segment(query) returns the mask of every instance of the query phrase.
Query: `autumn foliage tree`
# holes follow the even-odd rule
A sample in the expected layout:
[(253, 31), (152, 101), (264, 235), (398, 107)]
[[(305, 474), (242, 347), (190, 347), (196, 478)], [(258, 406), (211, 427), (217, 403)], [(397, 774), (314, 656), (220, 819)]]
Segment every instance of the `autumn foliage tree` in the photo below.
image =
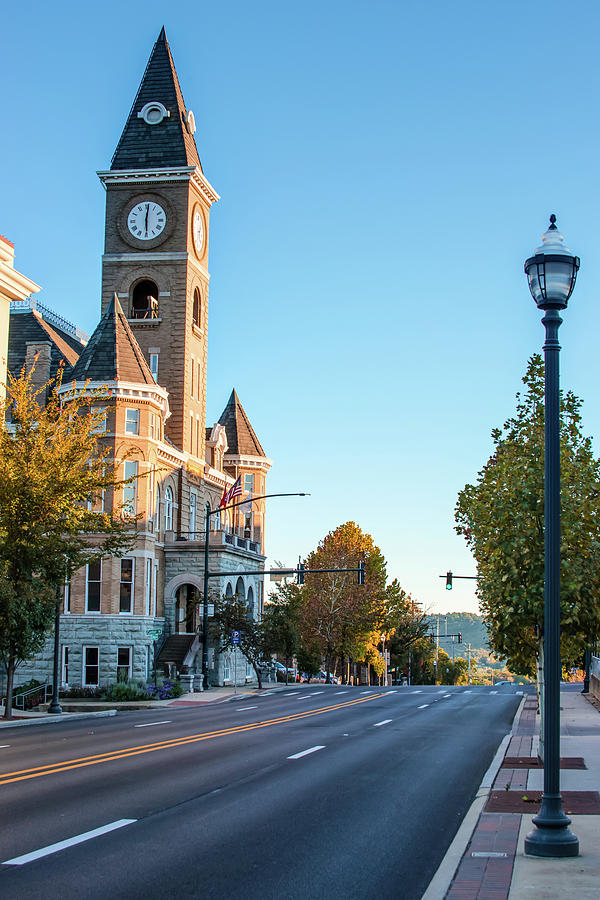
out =
[[(542, 358), (537, 354), (530, 359), (524, 379), (525, 392), (517, 395), (516, 413), (492, 433), (494, 452), (473, 483), (466, 485), (459, 495), (455, 513), (456, 531), (463, 535), (476, 560), (478, 573), (477, 593), (488, 630), (490, 646), (500, 656), (507, 659), (510, 670), (528, 676), (534, 676), (544, 618), (544, 370)], [(574, 665), (581, 657), (586, 645), (600, 636), (600, 568), (597, 561), (600, 544), (600, 464), (593, 454), (591, 440), (581, 432), (581, 400), (571, 392), (561, 393), (560, 459), (561, 463), (561, 648), (563, 665)]]
[(124, 483), (116, 478), (116, 463), (97, 442), (106, 412), (98, 404), (101, 397), (93, 392), (66, 391), (59, 395), (60, 376), (41, 388), (35, 387), (32, 370), (15, 378), (9, 374), (6, 395), (0, 398), (0, 421), (6, 421), (5, 427), (0, 429), (0, 655), (7, 671), (7, 698), (4, 717), (10, 718), (15, 667), (40, 649), (54, 617), (59, 589), (76, 569), (89, 562), (113, 554), (119, 555), (132, 545), (132, 521), (123, 520), (119, 510), (96, 512), (91, 510), (89, 500)]
[(356, 572), (332, 572), (306, 576), (302, 594), (300, 625), (303, 642), (309, 646), (318, 648), (324, 660), (328, 677), (336, 660), (346, 657), (361, 658), (361, 642), (364, 649), (370, 631), (377, 628), (386, 577), (385, 559), (369, 534), (365, 534), (354, 522), (347, 522), (330, 532), (305, 560), (305, 568), (310, 569), (356, 569), (363, 557), (365, 562), (366, 584), (359, 586)]

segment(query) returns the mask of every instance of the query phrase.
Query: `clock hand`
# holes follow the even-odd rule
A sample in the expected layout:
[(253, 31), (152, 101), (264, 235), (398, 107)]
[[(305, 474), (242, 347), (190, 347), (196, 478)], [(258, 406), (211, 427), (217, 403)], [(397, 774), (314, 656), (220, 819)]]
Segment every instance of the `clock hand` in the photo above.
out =
[(145, 232), (147, 237), (148, 229), (148, 224), (149, 208), (149, 204), (146, 204), (145, 228)]

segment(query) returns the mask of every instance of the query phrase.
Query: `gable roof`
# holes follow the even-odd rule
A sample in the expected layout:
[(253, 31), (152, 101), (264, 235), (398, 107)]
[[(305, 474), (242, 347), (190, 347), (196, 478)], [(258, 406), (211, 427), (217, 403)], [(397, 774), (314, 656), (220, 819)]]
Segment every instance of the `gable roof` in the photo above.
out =
[(50, 378), (55, 377), (60, 365), (65, 365), (65, 378), (70, 377), (70, 370), (77, 362), (78, 358), (84, 347), (83, 343), (72, 336), (55, 328), (44, 319), (42, 313), (32, 307), (25, 312), (11, 310), (9, 322), (9, 333), (7, 362), (8, 368), (12, 375), (17, 377), (26, 362), (27, 350), (27, 344), (32, 343), (49, 342), (51, 346), (50, 355)]
[[(111, 162), (111, 170), (145, 169), (150, 167), (187, 166), (201, 166), (193, 134), (189, 132), (186, 123), (187, 110), (185, 105), (165, 31), (163, 27), (153, 49), (124, 129)], [(161, 103), (170, 114), (156, 124), (150, 124), (137, 115), (146, 104), (153, 101)]]
[(218, 423), (225, 427), (228, 445), (227, 455), (243, 455), (267, 457), (250, 423), (234, 388)]
[(131, 330), (116, 294), (115, 293), (99, 323), (69, 376), (72, 381), (84, 381), (89, 380), (94, 382), (119, 381), (133, 383), (156, 384), (144, 356)]

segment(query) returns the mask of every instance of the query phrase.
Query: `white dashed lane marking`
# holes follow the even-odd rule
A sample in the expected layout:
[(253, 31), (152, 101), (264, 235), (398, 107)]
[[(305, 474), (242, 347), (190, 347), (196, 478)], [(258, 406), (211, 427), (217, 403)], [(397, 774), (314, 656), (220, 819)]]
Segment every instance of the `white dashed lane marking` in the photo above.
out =
[(313, 747), (295, 754), (288, 757), (288, 759), (298, 759), (307, 755), (313, 753), (322, 749), (325, 749), (325, 745), (318, 745)]
[(385, 720), (380, 721), (382, 722), (375, 723), (373, 727), (379, 727), (381, 726), (389, 723), (393, 721), (391, 719), (387, 719)]
[(5, 861), (4, 865), (23, 865), (27, 863), (52, 854), (67, 848), (89, 840), (125, 826), (133, 823), (137, 821), (136, 819), (121, 819), (101, 827), (39, 849), (18, 857)]
[(426, 704), (419, 706), (418, 709), (423, 709), (429, 706), (429, 704)]
[(165, 724), (169, 724), (172, 720), (164, 720), (164, 721), (149, 723), (140, 724), (133, 726), (137, 728), (143, 727), (147, 727)]
[(247, 706), (249, 707), (239, 708), (235, 711), (245, 711), (258, 708), (257, 706)]

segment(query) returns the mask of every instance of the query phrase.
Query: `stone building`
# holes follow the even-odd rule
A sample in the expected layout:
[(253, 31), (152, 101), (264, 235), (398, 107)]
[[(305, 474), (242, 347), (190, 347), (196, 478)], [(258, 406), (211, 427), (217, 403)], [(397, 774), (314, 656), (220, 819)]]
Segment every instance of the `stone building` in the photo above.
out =
[[(241, 477), (242, 497), (266, 494), (265, 483), (270, 464), (234, 389), (218, 422), (206, 427), (209, 213), (218, 196), (203, 173), (194, 137), (194, 114), (185, 106), (164, 28), (154, 47), (109, 169), (98, 173), (106, 192), (105, 246), (102, 261), (101, 320), (88, 341), (70, 324), (32, 300), (13, 305), (9, 336), (9, 365), (13, 372), (30, 365), (35, 354), (42, 374), (52, 376), (60, 363), (65, 367), (62, 391), (103, 389), (106, 414), (102, 440), (119, 464), (119, 475), (137, 480), (108, 496), (89, 501), (138, 514), (135, 547), (125, 558), (109, 558), (81, 569), (66, 587), (61, 625), (62, 685), (104, 686), (120, 677), (150, 678), (156, 652), (160, 665), (189, 675), (188, 683), (200, 688), (204, 578), (205, 509), (217, 510), (224, 490)], [(247, 514), (236, 510), (210, 516), (209, 571), (225, 573), (211, 579), (210, 590), (223, 596), (242, 596), (256, 617), (262, 610), (265, 526), (264, 501), (257, 500)], [(254, 680), (253, 671), (238, 654), (238, 673), (233, 672), (228, 654), (219, 654), (207, 644), (209, 683)], [(40, 657), (19, 668), (20, 682), (33, 675), (51, 680), (52, 651), (50, 639)]]
[(39, 286), (14, 268), (14, 244), (0, 234), (0, 392), (3, 392), (6, 383), (9, 321), (10, 307), (13, 302), (18, 303), (25, 300), (32, 294), (40, 290)]

